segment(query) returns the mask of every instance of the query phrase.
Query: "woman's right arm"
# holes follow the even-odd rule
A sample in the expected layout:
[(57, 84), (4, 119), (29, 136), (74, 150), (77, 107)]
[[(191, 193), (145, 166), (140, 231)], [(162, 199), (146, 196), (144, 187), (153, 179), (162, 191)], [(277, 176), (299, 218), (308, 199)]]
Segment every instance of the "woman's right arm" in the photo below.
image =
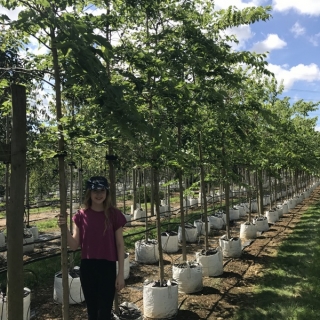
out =
[[(74, 251), (80, 246), (80, 237), (79, 228), (75, 225), (77, 224), (73, 223), (73, 233), (72, 235), (68, 228), (67, 229), (67, 242), (70, 249)], [(66, 224), (66, 219), (62, 217), (59, 214), (58, 220), (58, 224), (60, 227), (65, 224)]]

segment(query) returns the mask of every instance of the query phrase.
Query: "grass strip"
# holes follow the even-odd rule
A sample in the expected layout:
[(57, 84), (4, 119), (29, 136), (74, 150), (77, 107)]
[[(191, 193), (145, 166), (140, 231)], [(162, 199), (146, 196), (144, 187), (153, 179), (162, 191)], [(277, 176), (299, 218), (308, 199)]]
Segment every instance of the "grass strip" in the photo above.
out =
[(320, 215), (320, 203), (310, 207), (304, 214), (292, 232), (279, 248), (277, 255), (265, 271), (263, 277), (259, 279), (259, 283), (255, 286), (253, 294), (246, 301), (246, 307), (238, 311), (232, 318), (233, 320), (272, 319), (286, 319), (308, 320), (319, 319), (320, 315)]

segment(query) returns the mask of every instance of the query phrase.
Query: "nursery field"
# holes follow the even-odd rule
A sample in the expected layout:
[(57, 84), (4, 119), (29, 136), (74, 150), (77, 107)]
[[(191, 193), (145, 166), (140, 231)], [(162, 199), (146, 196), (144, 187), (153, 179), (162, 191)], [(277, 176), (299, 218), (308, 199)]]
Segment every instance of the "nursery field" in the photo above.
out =
[[(310, 197), (286, 214), (266, 232), (259, 235), (255, 241), (246, 243), (241, 258), (224, 258), (224, 273), (218, 277), (203, 277), (203, 290), (195, 294), (179, 294), (179, 310), (176, 319), (190, 320), (195, 319), (297, 319), (318, 319), (320, 312), (319, 300), (320, 296), (320, 284), (319, 273), (316, 268), (320, 262), (319, 232), (320, 220), (320, 187)], [(127, 250), (130, 254), (130, 275), (126, 282), (126, 286), (119, 295), (119, 302), (132, 302), (143, 312), (143, 284), (145, 280), (158, 280), (158, 265), (147, 265), (134, 262), (134, 250)], [(31, 306), (33, 319), (61, 320), (61, 305), (53, 302), (53, 272), (44, 283), (37, 283), (32, 294)], [(176, 254), (164, 254), (165, 268), (165, 278), (169, 280), (172, 276), (172, 264), (178, 262), (182, 258), (181, 248)], [(86, 310), (84, 304), (70, 305), (70, 319), (75, 320), (86, 319)], [(204, 248), (203, 238), (197, 243), (187, 245), (188, 260), (193, 260), (196, 252)], [(210, 246), (215, 248), (218, 244), (218, 238), (226, 232), (221, 230), (215, 232), (210, 238)], [(240, 224), (245, 220), (239, 220), (232, 226), (232, 235), (239, 234)], [(56, 268), (59, 268), (59, 259), (55, 259)], [(29, 273), (37, 273), (34, 269)], [(27, 277), (37, 277), (33, 274)]]

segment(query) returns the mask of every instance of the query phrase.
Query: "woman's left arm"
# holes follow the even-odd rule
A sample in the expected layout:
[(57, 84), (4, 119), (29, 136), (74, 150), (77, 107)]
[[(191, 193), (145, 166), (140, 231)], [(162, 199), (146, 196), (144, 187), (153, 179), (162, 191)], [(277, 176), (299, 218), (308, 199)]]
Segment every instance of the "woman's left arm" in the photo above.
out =
[(125, 254), (124, 249), (124, 245), (123, 232), (122, 227), (121, 227), (116, 230), (115, 235), (118, 259), (118, 274), (117, 274), (115, 286), (116, 286), (116, 290), (119, 291), (124, 288), (125, 284), (124, 277), (124, 256)]

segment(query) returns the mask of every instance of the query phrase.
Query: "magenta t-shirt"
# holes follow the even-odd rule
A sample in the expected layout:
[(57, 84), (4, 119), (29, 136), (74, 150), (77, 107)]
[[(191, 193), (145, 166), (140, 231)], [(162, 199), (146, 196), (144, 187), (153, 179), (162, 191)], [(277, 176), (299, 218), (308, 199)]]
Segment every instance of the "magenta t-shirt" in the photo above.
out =
[(82, 259), (103, 259), (111, 261), (118, 261), (115, 235), (115, 231), (124, 226), (127, 222), (125, 217), (120, 210), (113, 208), (110, 209), (109, 218), (109, 224), (104, 234), (105, 226), (105, 216), (104, 211), (95, 211), (90, 208), (84, 210), (80, 210), (73, 216), (73, 220), (79, 229), (80, 235), (80, 246), (82, 251), (81, 255)]

